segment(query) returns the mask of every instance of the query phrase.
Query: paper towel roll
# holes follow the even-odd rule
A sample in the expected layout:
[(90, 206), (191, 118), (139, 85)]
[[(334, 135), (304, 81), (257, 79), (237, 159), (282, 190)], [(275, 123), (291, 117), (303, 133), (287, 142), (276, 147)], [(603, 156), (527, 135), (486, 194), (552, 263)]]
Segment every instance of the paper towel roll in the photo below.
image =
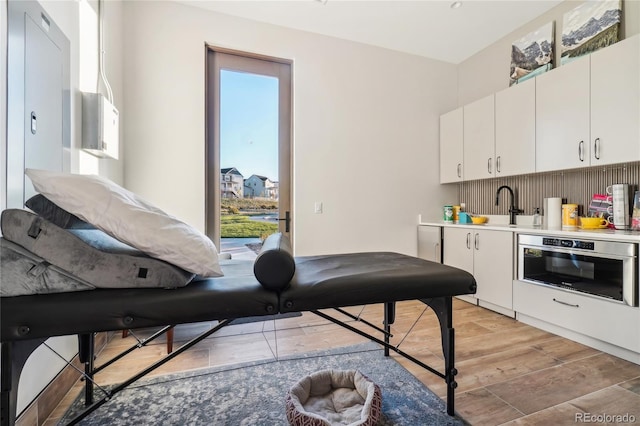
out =
[(548, 229), (562, 229), (562, 198), (555, 197), (553, 198), (544, 198), (544, 215), (546, 227)]

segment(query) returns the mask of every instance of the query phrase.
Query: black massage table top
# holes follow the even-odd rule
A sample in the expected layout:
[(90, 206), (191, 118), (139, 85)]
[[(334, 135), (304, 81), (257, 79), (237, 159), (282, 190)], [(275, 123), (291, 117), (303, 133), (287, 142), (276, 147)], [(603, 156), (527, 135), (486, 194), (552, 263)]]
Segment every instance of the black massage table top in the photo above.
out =
[(475, 293), (476, 284), (472, 275), (464, 271), (445, 265), (409, 256), (388, 252), (358, 253), (296, 257), (296, 272), (289, 286), (281, 295), (280, 312), (304, 311), (328, 308), (430, 298)]
[(264, 289), (253, 275), (253, 261), (229, 261), (221, 264), (226, 276), (195, 281), (182, 288), (172, 289), (139, 288), (121, 289), (106, 289), (39, 295), (0, 298), (1, 341), (12, 341), (64, 335), (168, 325), (273, 314), (279, 312), (303, 311), (387, 302), (421, 299), (474, 293), (476, 288), (474, 277), (467, 272), (444, 265), (396, 253), (376, 252), (302, 257), (295, 257), (296, 270), (289, 287), (280, 293)]

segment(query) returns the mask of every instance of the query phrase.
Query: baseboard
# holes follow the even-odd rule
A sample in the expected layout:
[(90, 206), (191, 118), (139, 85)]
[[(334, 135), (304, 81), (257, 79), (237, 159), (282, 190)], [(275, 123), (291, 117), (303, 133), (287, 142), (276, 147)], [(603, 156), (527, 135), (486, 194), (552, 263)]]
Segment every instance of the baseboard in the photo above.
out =
[[(16, 420), (16, 426), (39, 426), (43, 424), (77, 381), (81, 375), (76, 369), (68, 365), (66, 365), (47, 386), (19, 416)], [(95, 340), (95, 350), (96, 354), (104, 348), (108, 342), (109, 332), (96, 333)], [(71, 361), (72, 365), (81, 371), (85, 368), (80, 362), (77, 355)]]

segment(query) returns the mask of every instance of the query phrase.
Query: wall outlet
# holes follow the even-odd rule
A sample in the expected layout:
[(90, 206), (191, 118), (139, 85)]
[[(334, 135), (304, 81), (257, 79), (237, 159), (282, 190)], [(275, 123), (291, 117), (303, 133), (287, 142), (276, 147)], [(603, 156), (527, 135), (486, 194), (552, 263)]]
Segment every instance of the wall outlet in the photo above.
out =
[(314, 205), (314, 213), (318, 214), (322, 214), (323, 212), (323, 203), (321, 202), (315, 202)]

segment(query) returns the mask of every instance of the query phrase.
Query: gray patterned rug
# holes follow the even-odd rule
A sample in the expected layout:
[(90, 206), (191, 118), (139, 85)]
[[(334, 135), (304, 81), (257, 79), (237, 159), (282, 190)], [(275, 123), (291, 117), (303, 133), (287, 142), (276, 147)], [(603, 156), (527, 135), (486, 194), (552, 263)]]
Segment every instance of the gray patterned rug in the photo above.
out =
[[(266, 361), (219, 367), (140, 380), (118, 394), (82, 421), (80, 425), (247, 425), (262, 425), (266, 426), (287, 425), (285, 410), (285, 396), (292, 385), (305, 376), (313, 372), (329, 368), (346, 370), (357, 369), (379, 385), (382, 391), (383, 405), (383, 416), (378, 426), (399, 425), (467, 425), (461, 418), (447, 416), (444, 402), (421, 383), (392, 358), (383, 356), (383, 351), (374, 342), (337, 349), (298, 355), (291, 358), (282, 358), (278, 361)], [(60, 424), (65, 424), (83, 407), (82, 394), (70, 408)]]

